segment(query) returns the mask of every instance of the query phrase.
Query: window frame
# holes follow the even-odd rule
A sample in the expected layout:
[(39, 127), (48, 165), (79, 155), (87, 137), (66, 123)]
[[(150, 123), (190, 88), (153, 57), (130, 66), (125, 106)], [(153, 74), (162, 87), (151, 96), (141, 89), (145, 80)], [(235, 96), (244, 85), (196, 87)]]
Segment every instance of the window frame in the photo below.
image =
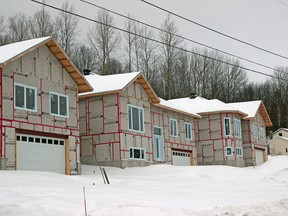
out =
[[(225, 155), (228, 156), (233, 156), (234, 155), (233, 148), (230, 146), (226, 147), (225, 148)], [(231, 149), (231, 154), (228, 154), (227, 150), (230, 149)]]
[[(187, 140), (192, 140), (193, 138), (192, 129), (193, 131), (192, 124), (189, 122), (185, 122), (185, 136)], [(188, 132), (189, 130), (190, 134), (186, 132)]]
[[(224, 122), (223, 120), (224, 124), (223, 127), (224, 125), (224, 136), (227, 137), (232, 135), (231, 126), (231, 118), (229, 117), (224, 117)], [(226, 124), (225, 120), (229, 120), (229, 134), (227, 134), (226, 128)]]
[[(128, 124), (128, 130), (131, 131), (143, 133), (145, 133), (145, 129), (144, 114), (144, 108), (140, 107), (130, 104), (128, 104), (127, 107)], [(138, 115), (139, 126), (139, 130), (137, 130), (133, 129), (133, 108), (138, 109)], [(129, 106), (131, 109), (131, 113), (129, 116)], [(130, 122), (129, 118), (131, 118), (131, 122), (132, 124), (130, 129)], [(140, 114), (142, 111), (142, 123), (141, 120), (141, 114)], [(141, 130), (141, 123), (142, 125), (142, 129), (144, 130)], [(140, 113), (139, 111), (140, 109), (141, 111)]]
[(259, 139), (258, 138), (258, 127), (257, 126), (253, 124), (252, 130), (253, 138)]
[[(178, 122), (177, 120), (173, 118), (169, 118), (169, 131), (170, 137), (175, 137), (175, 138), (179, 137), (178, 132)], [(175, 124), (175, 129), (173, 126), (173, 132), (171, 129), (171, 125), (174, 126)], [(172, 125), (172, 122), (174, 122), (176, 123)], [(173, 134), (171, 133), (174, 132)]]
[[(70, 96), (59, 93), (51, 91), (49, 93), (49, 111), (50, 115), (55, 116), (67, 118), (69, 118), (69, 97)], [(57, 114), (50, 112), (52, 111), (51, 108), (51, 97), (52, 95), (56, 95), (57, 97), (58, 106), (57, 109), (58, 113)], [(61, 115), (60, 112), (60, 99), (58, 98), (62, 97), (66, 98), (66, 111), (67, 115)]]
[[(241, 122), (242, 121), (236, 118), (234, 118), (234, 136), (240, 138), (242, 137)], [(239, 127), (237, 127), (238, 124)]]
[[(33, 112), (37, 112), (38, 107), (37, 106), (37, 88), (33, 86), (30, 86), (28, 85), (15, 82), (14, 85), (14, 108), (27, 111)], [(24, 89), (24, 99), (23, 97), (24, 103), (24, 107), (22, 107), (16, 106), (16, 97), (17, 99), (16, 94), (17, 94), (16, 90), (17, 86), (25, 88)], [(32, 89), (33, 89), (35, 93), (34, 96), (34, 109), (31, 109), (27, 108), (27, 102), (26, 98), (27, 88)]]
[[(236, 156), (243, 157), (243, 148), (239, 147), (236, 147)], [(240, 150), (240, 154), (238, 154), (239, 152)]]
[[(129, 147), (129, 159), (132, 160), (139, 160), (143, 161), (146, 160), (146, 150), (145, 148), (133, 147)], [(144, 158), (141, 157), (141, 158), (135, 158), (135, 154), (134, 150), (140, 150), (140, 156), (141, 156), (141, 151), (144, 151), (144, 155), (143, 153)], [(133, 157), (131, 157), (131, 156), (131, 149), (133, 154)]]
[(264, 127), (259, 127), (259, 139), (261, 140), (265, 140), (265, 132)]

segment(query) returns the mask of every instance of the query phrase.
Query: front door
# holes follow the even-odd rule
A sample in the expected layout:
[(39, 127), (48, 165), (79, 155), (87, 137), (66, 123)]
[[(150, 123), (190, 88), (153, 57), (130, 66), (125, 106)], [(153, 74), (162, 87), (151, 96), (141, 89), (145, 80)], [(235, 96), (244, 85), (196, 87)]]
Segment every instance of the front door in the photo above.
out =
[(154, 134), (153, 138), (154, 150), (154, 160), (157, 161), (164, 161), (164, 148), (163, 135), (162, 128), (160, 127), (153, 127)]

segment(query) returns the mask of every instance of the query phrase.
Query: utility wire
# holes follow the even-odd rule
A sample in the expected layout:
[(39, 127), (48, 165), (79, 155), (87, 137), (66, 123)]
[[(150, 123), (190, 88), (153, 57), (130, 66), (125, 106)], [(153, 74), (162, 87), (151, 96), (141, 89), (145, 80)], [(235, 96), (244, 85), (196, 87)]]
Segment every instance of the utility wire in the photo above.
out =
[(173, 15), (180, 18), (192, 23), (208, 30), (221, 35), (225, 37), (229, 38), (233, 40), (249, 46), (254, 48), (265, 52), (271, 54), (285, 59), (288, 60), (288, 57), (276, 53), (260, 47), (251, 43), (245, 41), (229, 35), (214, 29), (210, 27), (204, 25), (192, 20), (177, 14), (173, 12), (156, 5), (144, 0), (139, 0), (154, 7), (161, 10)]
[(126, 33), (130, 33), (134, 35), (163, 45), (167, 46), (167, 45), (174, 48), (185, 52), (190, 53), (209, 59), (220, 62), (220, 63), (227, 64), (227, 65), (237, 67), (241, 69), (266, 76), (273, 78), (282, 79), (280, 80), (288, 81), (288, 79), (279, 78), (279, 77), (255, 70), (244, 67), (234, 64), (224, 61), (211, 57), (201, 54), (195, 52), (179, 47), (172, 45), (167, 44), (163, 42), (152, 38), (146, 37), (142, 35), (135, 33), (130, 32), (124, 29), (104, 23), (98, 21), (70, 11), (67, 11), (63, 9), (35, 0), (29, 0), (31, 1), (49, 7), (53, 9), (67, 13), (92, 22), (109, 27), (110, 27), (119, 31), (125, 32)]
[(213, 47), (196, 41), (182, 36), (174, 33), (173, 32), (169, 32), (165, 30), (147, 23), (143, 22), (138, 20), (111, 10), (95, 4), (85, 0), (79, 0), (82, 1), (84, 3), (88, 4), (103, 10), (107, 11), (111, 13), (119, 16), (130, 20), (141, 24), (146, 26), (157, 30), (163, 32), (168, 33), (172, 35), (180, 38), (187, 41), (197, 44), (202, 46), (213, 50), (217, 52), (225, 54), (242, 60), (251, 63), (264, 67), (268, 69), (271, 69), (275, 71), (280, 71), (272, 67), (244, 58), (219, 49)]

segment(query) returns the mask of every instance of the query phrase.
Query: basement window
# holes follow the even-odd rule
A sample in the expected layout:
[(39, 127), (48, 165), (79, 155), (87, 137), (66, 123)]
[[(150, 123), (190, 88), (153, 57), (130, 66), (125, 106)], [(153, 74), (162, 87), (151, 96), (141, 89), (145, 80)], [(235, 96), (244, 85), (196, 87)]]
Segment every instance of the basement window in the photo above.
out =
[(226, 136), (230, 136), (231, 134), (231, 125), (230, 118), (229, 117), (225, 117), (224, 120), (224, 135)]
[(178, 127), (177, 120), (175, 119), (170, 118), (170, 136), (173, 137), (178, 137)]
[(129, 130), (139, 132), (144, 132), (144, 109), (139, 107), (135, 106), (129, 104), (128, 107), (128, 126)]
[(140, 148), (130, 147), (130, 159), (142, 160), (146, 160), (145, 159), (146, 150), (144, 148)]
[(50, 92), (50, 114), (53, 115), (64, 117), (68, 118), (68, 96), (66, 95), (61, 94), (53, 92)]
[(237, 137), (241, 138), (241, 121), (238, 119), (234, 118), (234, 133), (235, 137)]
[(37, 110), (37, 105), (36, 107), (37, 101), (36, 103), (37, 97), (37, 88), (22, 84), (16, 83), (15, 82), (14, 93), (14, 103), (15, 108), (36, 112)]
[(236, 147), (236, 156), (244, 157), (243, 156), (243, 149), (239, 147)]
[(192, 124), (187, 122), (185, 122), (185, 129), (186, 139), (191, 140), (192, 140)]
[(232, 147), (227, 147), (225, 148), (226, 156), (233, 156), (233, 151)]

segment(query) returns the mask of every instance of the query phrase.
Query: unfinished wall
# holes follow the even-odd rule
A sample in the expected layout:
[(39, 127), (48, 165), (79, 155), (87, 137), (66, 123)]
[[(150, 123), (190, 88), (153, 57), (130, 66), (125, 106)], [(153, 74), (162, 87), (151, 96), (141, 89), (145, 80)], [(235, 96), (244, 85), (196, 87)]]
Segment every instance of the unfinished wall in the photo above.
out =
[(275, 138), (271, 141), (269, 142), (270, 154), (273, 155), (288, 155), (288, 140), (284, 138), (284, 139), (280, 137), (277, 137)]
[[(129, 166), (145, 165), (152, 162), (152, 141), (151, 128), (150, 105), (150, 101), (147, 94), (140, 84), (138, 84), (136, 80), (124, 89), (122, 93), (107, 94), (103, 95), (80, 99), (79, 108), (80, 109), (79, 116), (81, 140), (81, 162), (88, 164), (96, 164), (116, 166), (123, 168)], [(143, 108), (144, 112), (144, 133), (129, 130), (128, 125), (128, 104)], [(144, 148), (146, 156), (144, 160), (134, 160), (130, 159), (130, 147)]]
[[(18, 131), (25, 130), (42, 133), (42, 135), (46, 133), (50, 136), (57, 134), (63, 135), (69, 137), (70, 149), (70, 166), (71, 172), (78, 170), (77, 159), (79, 163), (79, 138), (78, 115), (78, 92), (76, 83), (70, 76), (47, 47), (44, 44), (43, 46), (25, 55), (21, 58), (11, 63), (4, 66), (2, 72), (2, 100), (3, 105), (2, 116), (2, 122), (4, 134), (4, 142), (1, 155), (6, 158), (7, 169), (15, 169), (16, 157), (15, 153), (16, 143), (15, 139), (16, 135), (16, 128)], [(14, 87), (15, 83), (23, 84), (37, 88), (37, 98), (36, 111), (29, 111), (15, 108)], [(50, 115), (50, 102), (49, 93), (52, 92), (63, 94), (68, 96), (69, 108), (69, 114), (68, 118)]]
[[(262, 117), (258, 109), (258, 111), (255, 117), (247, 120), (243, 119), (241, 123), (243, 129), (243, 141), (244, 155), (245, 165), (248, 166), (255, 166), (256, 164), (256, 154), (255, 149), (259, 149), (264, 151), (264, 162), (268, 160), (267, 151), (266, 134), (266, 130), (265, 123)], [(260, 127), (264, 128), (264, 139), (261, 139), (259, 135), (260, 133), (259, 128), (262, 128)], [(253, 128), (254, 124), (257, 128), (257, 137), (253, 137)]]
[[(214, 114), (201, 114), (202, 119), (197, 120), (195, 125), (196, 129), (196, 138), (197, 154), (197, 158), (198, 164), (203, 165), (223, 165), (240, 166), (244, 166), (244, 162), (243, 157), (236, 155), (236, 147), (243, 148), (242, 143), (242, 137), (236, 137), (234, 133), (234, 118), (239, 119), (241, 118), (238, 114), (230, 113), (216, 113)], [(232, 132), (230, 136), (225, 136), (224, 131), (224, 118), (230, 118), (231, 128), (231, 132)], [(225, 147), (232, 147), (232, 155), (227, 157)]]
[[(197, 165), (196, 149), (195, 138), (195, 133), (194, 118), (190, 116), (177, 112), (171, 111), (167, 109), (158, 106), (152, 105), (152, 127), (159, 127), (163, 129), (163, 133), (165, 153), (165, 162), (171, 164), (173, 163), (172, 158), (172, 150), (178, 151), (189, 152), (191, 153), (191, 165)], [(174, 137), (170, 136), (170, 129), (169, 124), (170, 118), (177, 120), (178, 132), (178, 136)], [(185, 122), (191, 123), (192, 127), (192, 139), (190, 140), (186, 139), (185, 126)]]

